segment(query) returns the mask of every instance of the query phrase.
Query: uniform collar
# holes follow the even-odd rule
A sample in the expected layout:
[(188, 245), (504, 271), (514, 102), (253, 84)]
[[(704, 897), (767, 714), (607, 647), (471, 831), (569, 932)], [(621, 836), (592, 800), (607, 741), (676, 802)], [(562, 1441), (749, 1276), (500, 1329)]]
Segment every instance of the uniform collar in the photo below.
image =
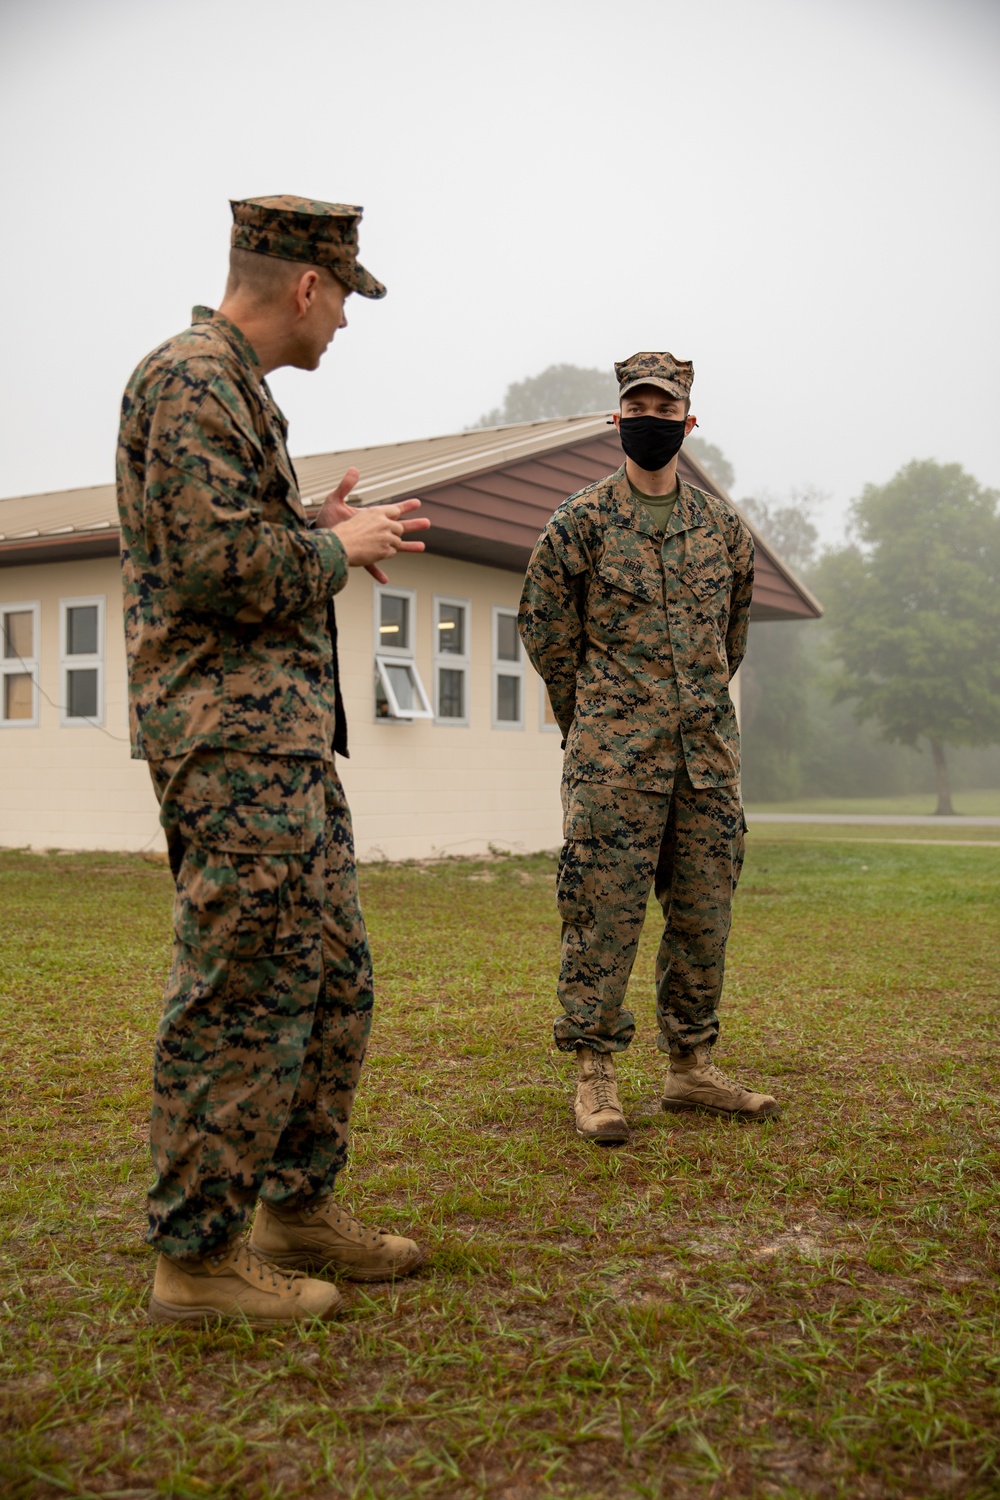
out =
[(663, 534), (657, 526), (645, 505), (634, 497), (623, 465), (610, 479), (612, 520), (616, 524), (655, 538), (706, 525), (707, 519), (698, 498), (698, 491), (679, 478), (675, 507)]
[(710, 520), (703, 505), (700, 492), (692, 486), (683, 481), (679, 481), (678, 495), (673, 513), (667, 525), (665, 534), (668, 535), (690, 529), (707, 526)]
[(220, 313), (206, 306), (196, 305), (192, 312), (192, 325), (209, 323), (226, 338), (242, 361), (250, 367), (258, 381), (263, 381), (263, 370), (255, 349), (237, 325)]

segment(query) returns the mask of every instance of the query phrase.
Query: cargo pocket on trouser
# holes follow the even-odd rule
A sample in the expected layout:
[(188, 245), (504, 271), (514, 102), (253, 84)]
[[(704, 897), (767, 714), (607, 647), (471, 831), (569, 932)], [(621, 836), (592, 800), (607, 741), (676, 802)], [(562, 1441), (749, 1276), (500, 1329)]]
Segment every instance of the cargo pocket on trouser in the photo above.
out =
[[(608, 900), (608, 845), (614, 841), (610, 837), (610, 820), (605, 820), (604, 803), (617, 794), (611, 789), (584, 783), (581, 787), (565, 787), (565, 835), (557, 886), (558, 909), (563, 922), (558, 996), (564, 1012), (553, 1025), (556, 1046), (571, 1051), (580, 1042), (614, 1052), (628, 1045), (634, 1031), (634, 1020), (630, 1012), (622, 1009), (632, 955), (622, 955), (615, 903)], [(599, 831), (605, 821), (609, 827)]]
[(322, 785), (309, 785), (314, 770), (309, 762), (293, 763), (228, 754), (216, 786), (210, 782), (197, 790), (215, 795), (212, 801), (186, 800), (178, 810), (179, 829), (184, 841), (184, 856), (177, 877), (173, 928), (184, 945), (216, 956), (242, 959), (278, 954), (307, 944), (311, 926), (318, 937), (320, 905), (308, 899), (309, 867), (322, 840)]
[(359, 900), (351, 818), (336, 768), (328, 764), (325, 776), (326, 837), (325, 842), (325, 905), (323, 917), (322, 982), (315, 1026), (305, 1055), (298, 1094), (262, 1192), (268, 1202), (300, 1204), (330, 1191), (347, 1157), (349, 1120), (370, 1031), (373, 1005), (371, 959)]
[(741, 874), (745, 857), (745, 838), (748, 828), (744, 809), (741, 804), (737, 829), (733, 842), (733, 869), (732, 888), (735, 893)]
[(557, 906), (564, 927), (593, 928), (595, 917), (593, 867), (593, 840), (589, 810), (577, 801), (571, 787), (566, 793), (567, 803), (564, 816), (564, 840), (557, 873)]
[(156, 1182), (149, 1202), (154, 1239), (163, 1246), (199, 1248), (223, 1242), (239, 1231), (247, 1206), (253, 1201), (291, 1107), (313, 1023), (321, 980), (322, 816), (269, 804), (222, 806), (203, 803), (179, 808), (184, 844), (174, 908), (175, 946), (156, 1052), (152, 1138)]
[(301, 814), (255, 805), (250, 829), (245, 807), (233, 818), (214, 810), (207, 838), (198, 831), (188, 842), (178, 879), (174, 911), (175, 963), (187, 964), (209, 1004), (206, 1008), (220, 1024), (217, 1052), (226, 1056), (214, 1073), (268, 1073), (278, 1085), (290, 1078), (293, 1091), (311, 1028), (321, 983), (323, 867), (322, 833)]
[(308, 904), (304, 887), (302, 854), (291, 851), (250, 853), (188, 845), (178, 875), (174, 909), (174, 933), (184, 946), (217, 958), (238, 960), (274, 955), (301, 947), (308, 941)]
[(562, 923), (558, 997), (564, 1012), (554, 1023), (554, 1039), (559, 1048), (570, 1051), (593, 1030), (591, 991), (588, 975), (589, 951), (594, 934), (595, 910), (593, 886), (592, 836), (588, 809), (580, 804), (573, 787), (564, 785), (564, 838), (557, 874), (557, 907)]

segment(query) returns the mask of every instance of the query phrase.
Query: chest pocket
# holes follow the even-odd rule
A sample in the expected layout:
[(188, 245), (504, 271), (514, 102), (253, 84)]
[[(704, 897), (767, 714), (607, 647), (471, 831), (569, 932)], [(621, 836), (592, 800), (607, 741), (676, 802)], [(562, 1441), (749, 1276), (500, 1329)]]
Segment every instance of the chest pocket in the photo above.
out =
[(662, 596), (662, 582), (638, 559), (605, 553), (591, 584), (588, 603), (588, 615), (592, 631), (610, 647), (620, 649), (630, 646), (649, 611)]
[(605, 555), (598, 569), (596, 583), (608, 590), (619, 590), (647, 603), (652, 602), (660, 592), (659, 580), (652, 576), (641, 561)]
[[(679, 574), (681, 585), (702, 605), (724, 590), (728, 592), (731, 582), (731, 572), (714, 561), (708, 564), (700, 566), (692, 565)], [(724, 600), (720, 598), (718, 602), (722, 604)]]

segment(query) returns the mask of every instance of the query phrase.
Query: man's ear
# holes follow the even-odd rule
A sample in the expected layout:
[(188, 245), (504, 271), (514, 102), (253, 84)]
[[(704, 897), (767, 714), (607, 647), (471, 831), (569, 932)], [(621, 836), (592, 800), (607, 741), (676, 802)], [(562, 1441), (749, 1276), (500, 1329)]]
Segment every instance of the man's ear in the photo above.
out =
[(693, 413), (689, 413), (685, 421), (685, 437), (689, 435), (697, 425), (697, 419)]
[(315, 299), (319, 282), (319, 274), (315, 269), (309, 268), (300, 277), (295, 290), (295, 302), (299, 317), (305, 316)]
[(619, 411), (613, 414), (612, 419), (617, 431), (620, 428), (621, 412)]

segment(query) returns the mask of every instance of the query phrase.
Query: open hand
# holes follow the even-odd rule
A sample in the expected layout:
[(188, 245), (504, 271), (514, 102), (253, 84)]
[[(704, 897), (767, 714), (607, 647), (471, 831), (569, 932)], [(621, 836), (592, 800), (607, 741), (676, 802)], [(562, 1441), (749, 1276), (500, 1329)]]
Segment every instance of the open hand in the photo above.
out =
[(386, 584), (389, 578), (376, 564), (400, 551), (418, 552), (425, 550), (424, 542), (405, 540), (407, 533), (430, 528), (430, 519), (409, 515), (422, 504), (418, 498), (412, 498), (386, 505), (352, 507), (346, 503), (346, 498), (360, 479), (359, 471), (353, 467), (348, 469), (336, 489), (326, 497), (315, 521), (315, 526), (334, 530), (343, 543), (350, 566), (363, 566), (379, 584)]

